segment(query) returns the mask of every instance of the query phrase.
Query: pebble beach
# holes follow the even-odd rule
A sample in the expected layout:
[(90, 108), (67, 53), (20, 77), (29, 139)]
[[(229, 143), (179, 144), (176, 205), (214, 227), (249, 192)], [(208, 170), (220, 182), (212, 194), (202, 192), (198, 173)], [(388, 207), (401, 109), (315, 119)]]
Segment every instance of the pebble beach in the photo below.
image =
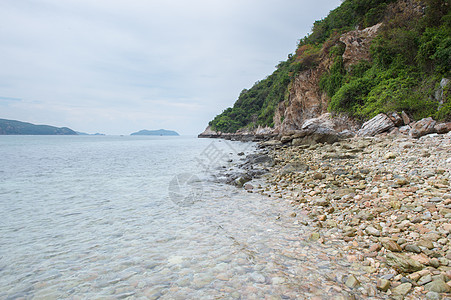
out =
[(327, 275), (330, 281), (347, 291), (347, 299), (451, 299), (451, 188), (450, 184), (451, 162), (451, 134), (430, 134), (417, 139), (400, 134), (385, 134), (372, 137), (358, 137), (331, 144), (322, 144), (291, 146), (275, 145), (267, 147), (269, 156), (273, 158), (273, 163), (268, 167), (270, 171), (258, 185), (246, 184), (245, 188), (252, 192), (283, 199), (290, 203), (292, 208), (291, 216), (294, 222), (299, 222), (312, 229), (309, 240), (325, 247), (330, 244), (340, 245), (338, 253), (330, 253), (331, 256), (342, 256), (350, 263), (348, 274), (342, 276), (332, 273)]

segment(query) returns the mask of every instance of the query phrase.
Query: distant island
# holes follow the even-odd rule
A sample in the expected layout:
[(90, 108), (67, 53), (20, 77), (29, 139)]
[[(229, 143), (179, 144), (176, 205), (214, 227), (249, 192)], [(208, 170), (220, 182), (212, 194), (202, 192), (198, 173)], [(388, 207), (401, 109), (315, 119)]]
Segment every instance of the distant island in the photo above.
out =
[(132, 135), (143, 135), (160, 136), (179, 136), (179, 134), (177, 132), (169, 130), (159, 129), (161, 130), (143, 130), (133, 133), (129, 134)]
[(83, 132), (76, 131), (77, 135), (88, 135), (101, 136), (105, 136), (105, 134), (101, 133), (97, 133), (91, 134)]
[(18, 121), (14, 120), (0, 119), (0, 135), (77, 135), (77, 133), (71, 129), (66, 127), (62, 127), (60, 128), (52, 126), (46, 125), (37, 125), (30, 123)]

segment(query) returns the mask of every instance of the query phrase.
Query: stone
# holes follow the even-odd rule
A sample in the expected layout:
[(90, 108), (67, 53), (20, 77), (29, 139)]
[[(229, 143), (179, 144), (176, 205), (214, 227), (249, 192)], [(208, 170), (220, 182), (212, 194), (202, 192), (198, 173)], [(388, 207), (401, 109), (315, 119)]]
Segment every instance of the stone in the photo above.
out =
[(424, 267), (422, 264), (415, 260), (414, 260), (406, 255), (401, 253), (394, 253), (390, 252), (386, 254), (387, 264), (392, 267), (399, 272), (410, 273), (423, 269)]
[(394, 112), (392, 112), (388, 114), (388, 116), (392, 122), (393, 122), (396, 127), (402, 126), (404, 123), (402, 117), (399, 116), (398, 113)]
[(378, 230), (372, 226), (369, 226), (365, 228), (365, 232), (370, 235), (376, 236), (380, 236), (381, 234), (379, 230)]
[(408, 251), (416, 253), (421, 253), (421, 249), (416, 245), (414, 244), (407, 244), (404, 248), (405, 251)]
[(346, 286), (350, 288), (354, 288), (360, 285), (360, 283), (358, 279), (353, 275), (349, 275), (345, 283)]
[(401, 117), (403, 121), (404, 125), (407, 125), (411, 123), (411, 121), (408, 115), (403, 111), (401, 113)]
[(431, 117), (426, 118), (422, 119), (421, 120), (415, 123), (410, 131), (410, 135), (414, 138), (418, 138), (428, 134), (434, 132), (434, 127), (436, 123)]
[(395, 295), (399, 295), (404, 296), (408, 294), (412, 288), (412, 284), (410, 283), (403, 283), (398, 286), (392, 289), (392, 293)]
[(451, 122), (446, 122), (448, 123), (440, 123), (435, 125), (434, 127), (434, 131), (437, 133), (441, 134), (445, 134), (451, 131)]
[(396, 158), (396, 156), (393, 152), (389, 152), (385, 154), (384, 157), (386, 159), (392, 159)]
[(386, 115), (382, 113), (381, 113), (376, 116), (363, 124), (361, 129), (358, 131), (358, 135), (361, 136), (374, 136), (374, 135), (382, 133), (389, 130), (395, 126), (391, 119)]
[(309, 168), (307, 164), (300, 162), (293, 162), (295, 163), (290, 163), (286, 165), (279, 171), (284, 175), (292, 173), (305, 172), (309, 170)]
[(390, 251), (397, 252), (401, 252), (402, 250), (402, 248), (394, 241), (388, 238), (383, 238), (382, 237), (381, 242), (383, 246), (383, 247)]
[(326, 175), (320, 172), (317, 172), (313, 174), (313, 179), (320, 180), (321, 180), (326, 178)]
[(412, 259), (419, 262), (419, 263), (423, 264), (427, 264), (429, 263), (429, 259), (428, 256), (423, 253), (419, 253), (421, 254), (412, 255), (411, 258)]
[(241, 176), (243, 177), (240, 177), (236, 179), (235, 178), (234, 184), (238, 187), (243, 187), (243, 185), (247, 182), (251, 180), (251, 178), (245, 176)]
[(390, 287), (390, 281), (386, 279), (382, 279), (382, 278), (377, 280), (376, 287), (377, 289), (386, 292)]
[(324, 207), (329, 206), (330, 202), (330, 201), (324, 198), (321, 198), (314, 200), (312, 204), (316, 206), (322, 206)]
[(439, 293), (435, 292), (430, 292), (426, 293), (426, 299), (431, 300), (440, 300), (441, 298)]
[(419, 284), (417, 285), (424, 285), (432, 281), (432, 277), (431, 274), (426, 274), (428, 275), (423, 276), (419, 279), (417, 283)]
[(434, 247), (434, 246), (431, 240), (427, 239), (420, 239), (422, 240), (418, 241), (417, 246), (421, 246), (426, 248), (429, 249), (433, 249)]
[(254, 189), (253, 185), (248, 183), (247, 182), (244, 186), (245, 191), (246, 190), (250, 190)]
[(320, 236), (319, 232), (314, 232), (310, 234), (309, 239), (309, 240), (314, 241), (315, 241), (319, 240)]
[(443, 280), (439, 279), (437, 279), (425, 285), (425, 289), (429, 291), (440, 293), (448, 293), (450, 290), (450, 286), (446, 284)]

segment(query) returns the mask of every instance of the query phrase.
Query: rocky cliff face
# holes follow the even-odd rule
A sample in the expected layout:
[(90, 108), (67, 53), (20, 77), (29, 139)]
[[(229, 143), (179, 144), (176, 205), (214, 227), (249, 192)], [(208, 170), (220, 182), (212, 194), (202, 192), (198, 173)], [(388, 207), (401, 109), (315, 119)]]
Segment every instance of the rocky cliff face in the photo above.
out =
[[(320, 90), (319, 83), (321, 76), (331, 68), (333, 61), (330, 57), (327, 49), (322, 49), (320, 64), (317, 68), (304, 71), (299, 74), (295, 79), (290, 90), (288, 101), (280, 103), (274, 117), (275, 131), (281, 134), (285, 132), (300, 129), (303, 123), (308, 119), (315, 118), (327, 112), (328, 104), (330, 100), (326, 93)], [(340, 37), (337, 42), (344, 44), (345, 48), (343, 55), (342, 55), (345, 68), (348, 69), (354, 64), (362, 60), (370, 60), (369, 46), (372, 40), (376, 35), (381, 24), (378, 24), (361, 30), (356, 30), (348, 32)], [(337, 129), (348, 129), (346, 123), (341, 120), (337, 119)], [(351, 122), (350, 126), (356, 125)]]
[[(327, 109), (330, 99), (325, 92), (320, 89), (319, 84), (320, 78), (324, 73), (329, 71), (334, 62), (329, 52), (330, 48), (335, 44), (327, 44), (323, 48), (320, 55), (318, 67), (302, 71), (295, 77), (293, 82), (289, 85), (289, 92), (287, 100), (279, 103), (274, 115), (274, 128), (258, 128), (252, 132), (246, 131), (239, 131), (234, 134), (223, 134), (214, 131), (209, 127), (198, 136), (203, 137), (209, 137), (232, 136), (239, 135), (243, 136), (252, 135), (258, 136), (262, 135), (283, 135), (297, 130), (301, 130), (305, 121), (310, 119), (315, 118), (327, 113)], [(355, 30), (346, 33), (336, 39), (336, 44), (341, 43), (344, 47), (344, 51), (342, 55), (344, 66), (348, 70), (354, 64), (362, 60), (370, 60), (370, 55), (369, 48), (371, 42), (376, 35), (382, 23), (360, 30)], [(334, 126), (333, 130), (342, 131), (346, 129), (356, 130), (358, 126), (354, 120), (345, 116), (337, 116), (333, 118)]]

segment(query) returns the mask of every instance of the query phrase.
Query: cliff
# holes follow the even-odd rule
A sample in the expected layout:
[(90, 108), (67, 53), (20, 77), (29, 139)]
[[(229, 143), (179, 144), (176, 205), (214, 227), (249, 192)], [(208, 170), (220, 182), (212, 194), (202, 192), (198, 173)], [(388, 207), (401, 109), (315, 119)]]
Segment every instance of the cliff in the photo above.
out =
[[(451, 41), (450, 11), (446, 1), (417, 1), (413, 0), (375, 1), (365, 6), (359, 6), (362, 1), (346, 0), (323, 20), (315, 22), (312, 33), (300, 41), (295, 53), (289, 55), (288, 60), (279, 64), (275, 72), (265, 79), (256, 83), (251, 89), (243, 91), (233, 107), (227, 109), (211, 121), (205, 132), (201, 133), (199, 137), (215, 137), (288, 135), (303, 129), (303, 124), (308, 120), (329, 113), (333, 130), (339, 132), (345, 130), (356, 132), (362, 123), (381, 113), (403, 112), (415, 121), (429, 117), (443, 121), (451, 121), (450, 81)], [(356, 16), (349, 20), (348, 15)]]

